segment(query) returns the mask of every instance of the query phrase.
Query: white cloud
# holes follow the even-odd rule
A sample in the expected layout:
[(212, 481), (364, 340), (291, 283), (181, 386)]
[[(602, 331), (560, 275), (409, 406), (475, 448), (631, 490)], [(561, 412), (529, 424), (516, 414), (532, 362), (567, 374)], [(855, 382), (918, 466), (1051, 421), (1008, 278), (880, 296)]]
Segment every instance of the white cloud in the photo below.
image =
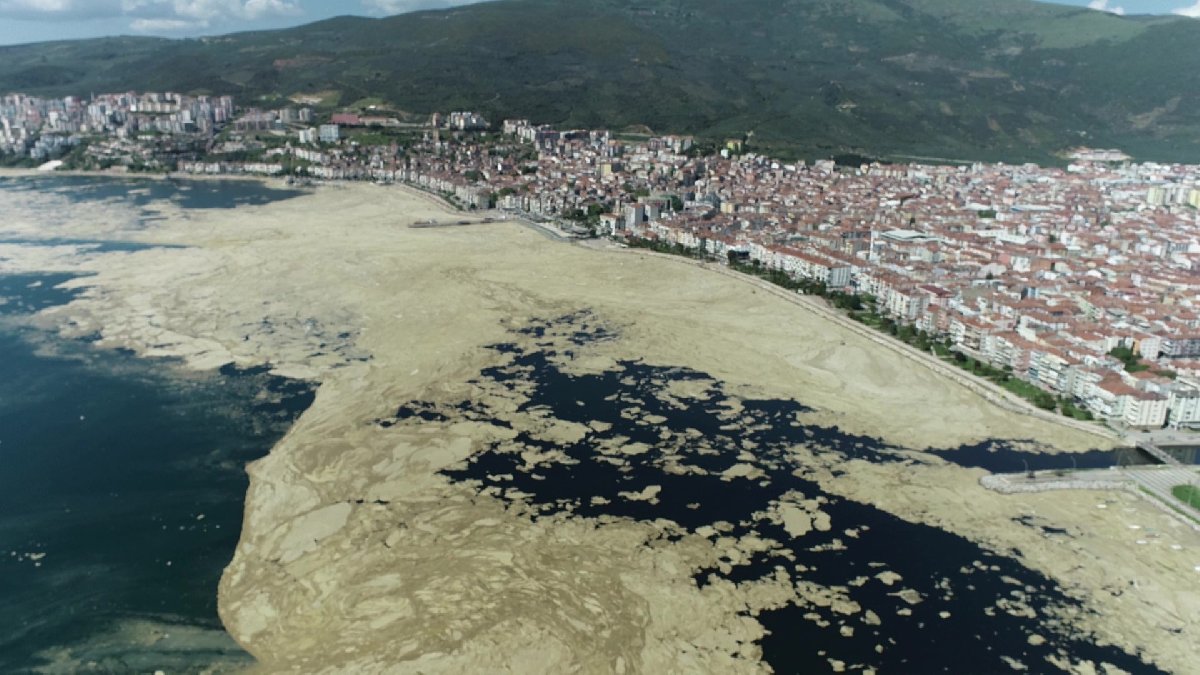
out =
[(372, 15), (392, 15), (427, 9), (441, 9), (463, 5), (474, 4), (486, 0), (361, 0), (363, 7)]
[(184, 31), (194, 26), (191, 22), (183, 20), (173, 19), (136, 19), (131, 23), (130, 27), (137, 32), (152, 33), (158, 34)]
[(0, 0), (0, 17), (39, 20), (79, 20), (103, 18), (110, 19), (129, 18), (131, 29), (141, 32), (179, 32), (277, 16), (299, 15), (303, 13), (298, 0)]
[(1109, 0), (1091, 0), (1088, 5), (1090, 9), (1108, 12), (1117, 15), (1123, 15), (1127, 12), (1123, 7), (1110, 5)]
[(1200, 0), (1198, 0), (1194, 5), (1178, 8), (1171, 11), (1175, 14), (1193, 18), (1200, 18)]
[(23, 19), (84, 19), (115, 16), (120, 14), (122, 0), (0, 0), (0, 17)]
[(213, 24), (241, 20), (253, 20), (271, 16), (297, 15), (303, 13), (295, 0), (122, 0), (123, 14), (136, 18), (133, 28), (155, 30), (172, 26), (171, 31), (191, 27), (203, 28)]

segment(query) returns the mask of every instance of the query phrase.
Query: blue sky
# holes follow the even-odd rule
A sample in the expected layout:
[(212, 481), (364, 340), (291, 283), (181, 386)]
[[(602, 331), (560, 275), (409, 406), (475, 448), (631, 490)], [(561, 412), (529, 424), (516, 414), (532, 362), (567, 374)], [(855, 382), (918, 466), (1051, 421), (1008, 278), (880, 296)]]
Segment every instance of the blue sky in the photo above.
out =
[[(0, 0), (0, 44), (130, 34), (178, 37), (214, 34), (244, 30), (278, 28), (345, 14), (380, 16), (421, 9), (442, 8), (475, 2), (480, 0)], [(1073, 4), (1120, 13), (1138, 14), (1179, 12), (1200, 18), (1200, 0), (1060, 0), (1064, 4)]]

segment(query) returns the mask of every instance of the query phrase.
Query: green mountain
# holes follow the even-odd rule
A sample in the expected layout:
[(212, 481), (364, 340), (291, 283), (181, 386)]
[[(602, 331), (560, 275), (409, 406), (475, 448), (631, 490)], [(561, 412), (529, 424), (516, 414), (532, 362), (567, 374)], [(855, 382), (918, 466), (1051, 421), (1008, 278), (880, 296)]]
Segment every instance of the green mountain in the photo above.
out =
[(414, 113), (462, 108), (482, 111), (492, 118), (527, 117), (538, 122), (619, 129), (636, 125), (715, 138), (751, 136), (751, 147), (809, 157), (854, 152), (877, 156), (1048, 161), (1065, 147), (1119, 147), (1142, 159), (1200, 162), (1200, 21), (1178, 17), (1129, 17), (1021, 0), (501, 0), (449, 10), (421, 12), (382, 19), (338, 18), (291, 29), (188, 40), (118, 38), (0, 47), (0, 91), (63, 95), (127, 89), (230, 93), (245, 103), (308, 93), (345, 105), (372, 96)]

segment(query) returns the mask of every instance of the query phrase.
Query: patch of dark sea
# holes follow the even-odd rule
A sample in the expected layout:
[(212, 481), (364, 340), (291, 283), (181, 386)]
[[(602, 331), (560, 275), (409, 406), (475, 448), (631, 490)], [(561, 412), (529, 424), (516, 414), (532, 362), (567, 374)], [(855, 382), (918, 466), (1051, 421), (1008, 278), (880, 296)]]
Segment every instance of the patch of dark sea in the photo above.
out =
[[(32, 273), (10, 274), (0, 273), (0, 317), (18, 317), (32, 315), (44, 309), (69, 303), (79, 295), (80, 290), (76, 288), (63, 288), (65, 283), (87, 275), (68, 272), (45, 273), (34, 272)], [(0, 244), (14, 244), (33, 247), (56, 246), (76, 246), (82, 254), (127, 253), (165, 247), (161, 245), (122, 241), (91, 240), (51, 238), (43, 239), (30, 239), (0, 238)]]
[(0, 314), (0, 437), (0, 672), (186, 672), (233, 669), (248, 665), (250, 659), (223, 630), (216, 612), (216, 586), (239, 538), (246, 487), (245, 464), (264, 456), (314, 398), (310, 384), (275, 377), (262, 369), (191, 373), (173, 361), (142, 359), (123, 351), (97, 349), (85, 340), (66, 340), (23, 326), (22, 316), (71, 299), (76, 291), (55, 288), (71, 275), (0, 276)]
[[(625, 360), (599, 372), (573, 372), (565, 366), (592, 340), (611, 340), (616, 334), (586, 312), (530, 324), (511, 342), (494, 345), (498, 365), (484, 369), (471, 385), (516, 403), (516, 412), (589, 427), (576, 443), (541, 439), (536, 429), (518, 429), (515, 439), (495, 442), (445, 474), (482, 492), (532, 508), (542, 515), (569, 513), (582, 517), (674, 522), (679, 532), (736, 537), (755, 535), (778, 543), (746, 560), (729, 559), (694, 574), (698, 587), (722, 578), (741, 584), (785, 573), (795, 582), (835, 590), (862, 610), (842, 615), (835, 607), (802, 598), (796, 604), (761, 612), (755, 617), (770, 633), (761, 643), (766, 661), (778, 672), (824, 672), (840, 661), (848, 670), (878, 669), (882, 672), (1005, 672), (1020, 663), (1038, 673), (1053, 668), (1048, 659), (1110, 663), (1131, 672), (1160, 672), (1139, 657), (1079, 632), (1070, 617), (1091, 611), (1047, 576), (1022, 564), (1020, 550), (996, 551), (936, 527), (904, 520), (881, 509), (825, 492), (799, 461), (805, 452), (829, 465), (850, 458), (879, 462), (922, 462), (920, 454), (870, 437), (803, 422), (812, 405), (795, 400), (740, 397), (714, 377), (697, 370)], [(376, 421), (381, 426), (440, 424), (465, 419), (512, 427), (512, 420), (478, 399), (451, 402), (413, 401), (401, 405), (394, 416)], [(814, 499), (830, 525), (794, 538), (772, 513), (780, 504)], [(530, 465), (521, 456), (527, 450), (555, 453), (561, 460)], [(949, 459), (1005, 449), (959, 448), (934, 453)]]
[(61, 285), (80, 276), (72, 273), (31, 273), (29, 274), (0, 274), (0, 317), (18, 317), (32, 314), (51, 307), (66, 304), (77, 297), (78, 290), (60, 287)]
[(1133, 448), (1118, 448), (1111, 450), (1092, 450), (1084, 452), (1053, 452), (1033, 440), (1016, 441), (992, 439), (954, 448), (930, 449), (924, 451), (960, 466), (984, 469), (992, 473), (1018, 473), (1032, 471), (1068, 471), (1152, 464), (1152, 460)]
[(151, 244), (129, 241), (92, 239), (62, 238), (55, 237), (34, 239), (35, 238), (27, 238), (0, 237), (0, 244), (13, 244), (25, 246), (67, 246), (78, 247), (81, 251), (92, 253), (133, 252), (158, 248), (183, 248), (183, 246), (159, 244)]
[(309, 193), (304, 190), (274, 186), (265, 181), (174, 178), (103, 176), (46, 175), (40, 176), (0, 177), (0, 190), (57, 194), (77, 204), (113, 203), (138, 208), (145, 223), (162, 219), (155, 207), (157, 203), (168, 202), (182, 209), (234, 209), (239, 207), (264, 205), (294, 198)]

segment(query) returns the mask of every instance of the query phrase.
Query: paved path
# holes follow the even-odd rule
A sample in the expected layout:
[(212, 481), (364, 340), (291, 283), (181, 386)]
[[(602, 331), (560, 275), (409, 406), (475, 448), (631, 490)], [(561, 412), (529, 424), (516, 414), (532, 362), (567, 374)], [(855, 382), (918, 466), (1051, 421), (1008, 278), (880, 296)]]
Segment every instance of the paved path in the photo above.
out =
[[(1195, 467), (1185, 467), (1177, 465), (1171, 466), (1140, 468), (1125, 468), (1121, 471), (1163, 502), (1185, 509), (1190, 508), (1171, 493), (1175, 486), (1187, 484), (1200, 485), (1200, 474)], [(1200, 512), (1193, 508), (1192, 512), (1200, 518)]]
[(581, 241), (580, 237), (562, 230), (550, 223), (540, 222), (517, 213), (506, 211), (498, 211), (499, 215), (495, 217), (504, 222), (514, 222), (523, 225), (552, 239), (563, 241)]

